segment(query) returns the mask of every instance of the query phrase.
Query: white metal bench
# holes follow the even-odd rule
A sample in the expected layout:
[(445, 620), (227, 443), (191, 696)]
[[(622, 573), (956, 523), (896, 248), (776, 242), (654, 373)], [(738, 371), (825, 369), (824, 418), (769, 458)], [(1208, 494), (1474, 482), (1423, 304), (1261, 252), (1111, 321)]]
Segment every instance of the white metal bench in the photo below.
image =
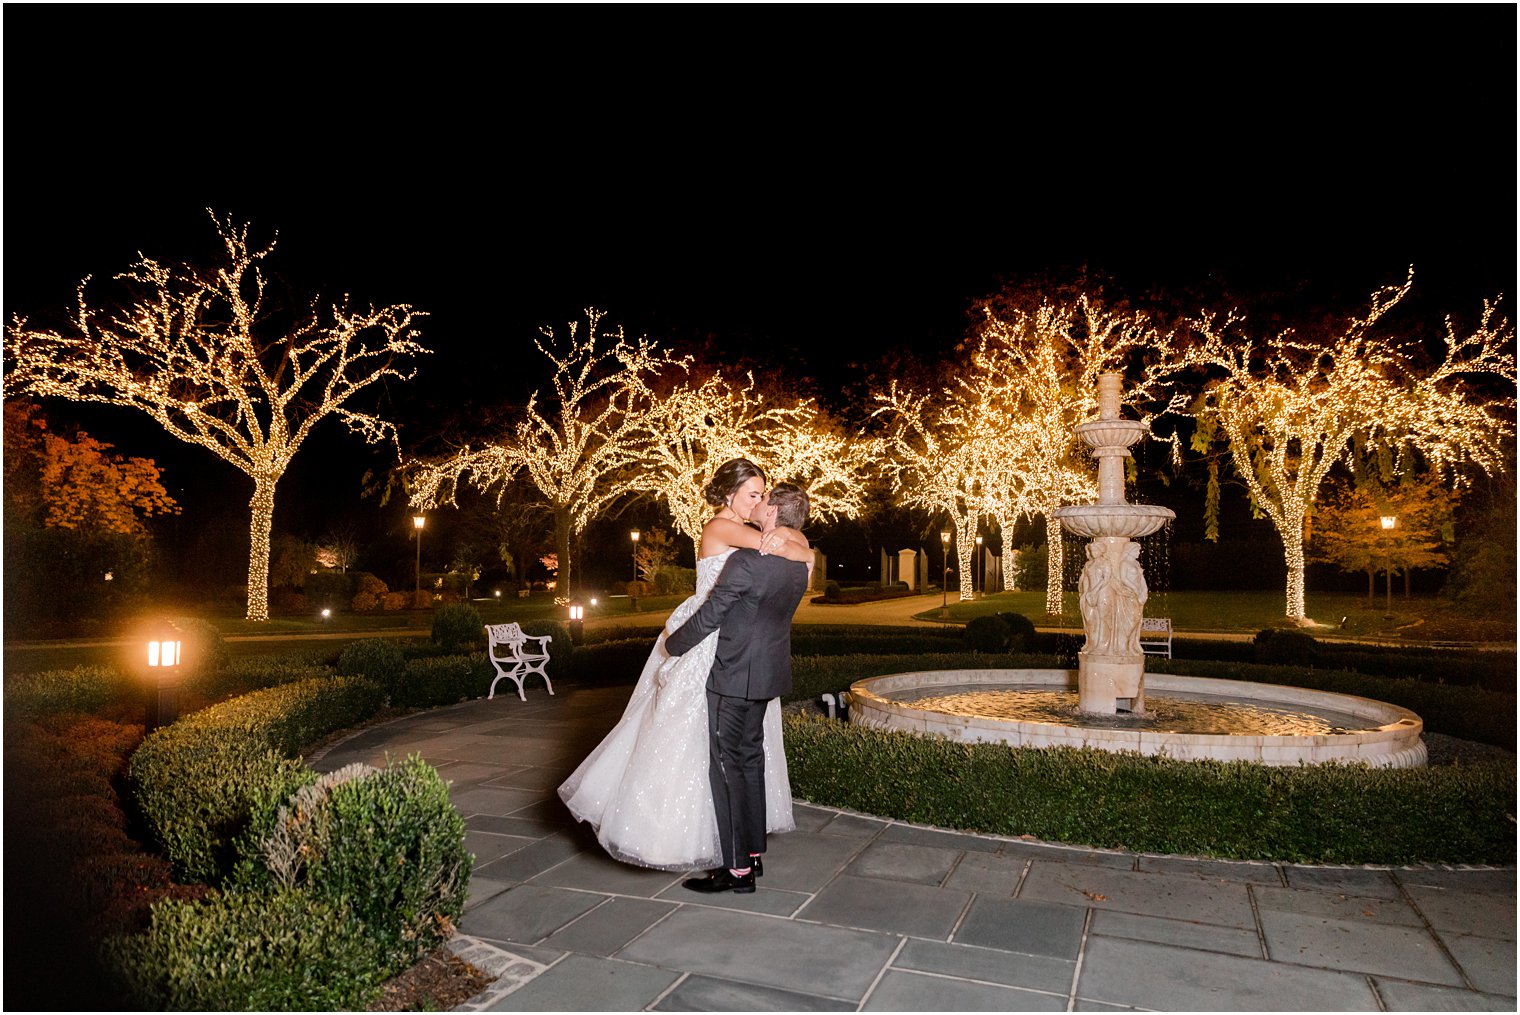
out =
[[(550, 657), (548, 646), (553, 636), (530, 636), (525, 634), (517, 622), (485, 626), (488, 642), (488, 657), (497, 674), (491, 685), (488, 700), (494, 697), (496, 685), (504, 678), (515, 682), (521, 700), (526, 701), (523, 685), (525, 677), (535, 673), (542, 676), (550, 695), (555, 694), (545, 669)], [(537, 642), (536, 648), (528, 643)]]
[(1140, 643), (1143, 654), (1163, 656), (1169, 659), (1172, 657), (1172, 623), (1170, 618), (1143, 617), (1141, 626)]

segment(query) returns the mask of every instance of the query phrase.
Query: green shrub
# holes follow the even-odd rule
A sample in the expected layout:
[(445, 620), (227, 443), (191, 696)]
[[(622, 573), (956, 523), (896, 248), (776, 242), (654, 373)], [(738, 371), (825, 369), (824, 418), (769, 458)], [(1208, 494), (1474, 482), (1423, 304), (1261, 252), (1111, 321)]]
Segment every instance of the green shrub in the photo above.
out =
[(1313, 666), (1321, 659), (1321, 644), (1311, 636), (1299, 631), (1269, 628), (1261, 631), (1253, 638), (1254, 652), (1254, 662), (1264, 665)]
[(368, 938), (347, 905), (300, 891), (220, 893), (203, 902), (172, 900), (156, 904), (146, 934), (109, 940), (104, 949), (107, 961), (135, 1001), (146, 1010), (275, 1011), (364, 1010), (379, 994), (382, 943)]
[(1025, 591), (1045, 590), (1048, 578), (1048, 544), (1042, 543), (1018, 547), (1012, 574), (1014, 588)]
[(306, 680), (330, 677), (333, 673), (325, 666), (311, 657), (283, 655), (239, 657), (230, 661), (226, 667), (214, 671), (193, 673), (185, 683), (185, 687), (209, 698), (217, 698)]
[[(638, 635), (620, 640), (599, 642), (595, 644), (577, 646), (571, 658), (569, 671), (580, 684), (605, 686), (621, 683), (632, 683), (639, 677), (653, 647), (654, 637)], [(557, 679), (558, 675), (551, 661), (551, 679)], [(554, 644), (550, 644), (551, 660)]]
[(870, 728), (803, 715), (785, 719), (786, 750), (793, 792), (810, 802), (941, 827), (1147, 852), (1340, 864), (1441, 862), (1458, 863), (1514, 863), (1516, 842), (1511, 811), (1517, 782), (1513, 762), (1411, 769), (1370, 769), (1350, 764), (1280, 768), (1237, 762), (1189, 762), (1066, 748), (1034, 749), (995, 744), (964, 744), (944, 739)]
[(463, 604), (446, 604), (438, 608), (433, 614), (431, 640), (452, 652), (484, 641), (484, 626), (481, 616), (474, 606)]
[(494, 672), (482, 652), (469, 655), (459, 654), (408, 660), (404, 677), (390, 703), (399, 707), (428, 707), (454, 703), (484, 696), (488, 691)]
[(968, 622), (964, 630), (964, 640), (968, 648), (975, 652), (998, 653), (1006, 651), (1010, 634), (1008, 627), (1000, 615), (992, 614), (977, 617)]
[(368, 638), (351, 643), (341, 653), (336, 667), (338, 674), (359, 676), (371, 681), (383, 689), (388, 697), (397, 694), (405, 674), (406, 660), (403, 653), (393, 640), (382, 638)]
[(356, 572), (351, 574), (334, 571), (320, 571), (307, 575), (303, 586), (309, 609), (318, 610), (325, 608), (336, 610), (341, 610), (348, 607), (355, 590), (355, 579), (363, 573)]
[(652, 576), (656, 595), (688, 595), (694, 592), (696, 587), (696, 573), (694, 569), (670, 565), (666, 565), (656, 569)]
[(58, 669), (29, 674), (7, 674), (4, 681), (4, 717), (10, 720), (67, 712), (87, 713), (96, 711), (115, 701), (127, 697), (132, 691), (132, 681), (111, 667), (82, 665), (69, 669)]
[(1038, 633), (1032, 620), (1024, 615), (1013, 612), (1000, 612), (995, 615), (1003, 621), (1009, 633), (1009, 638), (1006, 650), (1014, 653), (1034, 651), (1038, 641)]
[(367, 935), (381, 944), (383, 965), (398, 970), (444, 941), (463, 911), (473, 857), (464, 850), (464, 825), (439, 774), (417, 755), (377, 772), (355, 765), (326, 776), (300, 791), (279, 813), (261, 849), (273, 883), (280, 888), (302, 887), (334, 906), (350, 901), (354, 918), (366, 925)]
[(259, 691), (204, 709), (148, 736), (133, 756), (128, 772), (133, 794), (149, 830), (182, 881), (217, 884), (227, 877), (262, 835), (278, 807), (291, 792), (315, 778), (293, 755), (298, 749), (328, 733), (357, 724), (379, 709), (382, 695), (375, 685), (361, 678), (321, 678)]
[(837, 581), (828, 581), (825, 585), (824, 595), (827, 597), (836, 598), (843, 594), (843, 589)]
[(181, 633), (181, 667), (183, 673), (203, 673), (214, 672), (228, 665), (230, 657), (221, 632), (215, 625), (203, 619), (191, 617), (172, 618), (171, 622)]

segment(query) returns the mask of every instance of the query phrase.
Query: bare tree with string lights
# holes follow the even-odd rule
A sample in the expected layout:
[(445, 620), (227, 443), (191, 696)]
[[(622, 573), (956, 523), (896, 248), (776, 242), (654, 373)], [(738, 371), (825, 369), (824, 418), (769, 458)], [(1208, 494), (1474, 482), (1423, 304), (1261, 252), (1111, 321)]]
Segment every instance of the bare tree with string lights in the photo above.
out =
[(216, 269), (204, 272), (187, 265), (166, 265), (145, 256), (116, 278), (126, 283), (131, 297), (115, 310), (90, 302), (83, 279), (68, 332), (32, 328), (26, 318), (17, 316), (7, 330), (5, 391), (130, 407), (148, 414), (171, 436), (210, 450), (252, 478), (247, 619), (267, 621), (270, 538), (277, 484), (316, 425), (334, 415), (370, 443), (396, 437), (393, 423), (355, 405), (357, 394), (387, 378), (410, 379), (409, 357), (429, 352), (416, 341), (415, 320), (423, 315), (407, 305), (354, 309), (345, 299), (323, 308), (315, 298), (297, 315), (269, 314), (265, 305), (266, 280), (260, 265), (276, 245), (250, 246), (247, 226), (211, 214), (225, 255)]
[[(1388, 455), (1393, 476), (1423, 466), (1461, 487), (1474, 469), (1491, 475), (1504, 467), (1514, 433), (1516, 367), (1513, 329), (1487, 300), (1477, 326), (1465, 335), (1447, 318), (1442, 360), (1429, 367), (1412, 343), (1376, 336), (1373, 329), (1411, 290), (1412, 270), (1402, 285), (1384, 287), (1373, 293), (1366, 314), (1349, 320), (1342, 332), (1323, 342), (1303, 341), (1288, 330), (1264, 341), (1249, 337), (1235, 315), (1206, 315), (1195, 324), (1203, 342), (1191, 352), (1191, 360), (1220, 374), (1196, 401), (1194, 449), (1207, 452), (1217, 441), (1226, 444), (1235, 470), (1248, 489), (1254, 507), (1269, 517), (1283, 543), (1288, 572), (1284, 615), (1298, 623), (1307, 623), (1304, 572), (1306, 521), (1333, 466), (1361, 454)], [(1467, 382), (1484, 374), (1504, 380), (1503, 394), (1486, 394)], [(1211, 461), (1210, 514), (1217, 513), (1217, 459)]]
[(563, 598), (569, 599), (577, 572), (572, 556), (572, 538), (615, 500), (629, 493), (648, 448), (651, 414), (657, 410), (651, 382), (666, 371), (685, 368), (688, 361), (663, 352), (647, 338), (630, 340), (621, 327), (604, 324), (605, 312), (588, 307), (584, 322), (572, 321), (562, 333), (545, 326), (536, 344), (554, 370), (547, 386), (534, 393), (516, 420), (500, 436), (478, 448), (466, 447), (440, 460), (408, 463), (411, 506), (424, 509), (453, 502), (459, 483), (468, 483), (483, 491), (525, 481), (542, 494), (554, 519), (555, 544)]
[(750, 374), (741, 382), (715, 371), (700, 382), (684, 382), (662, 391), (648, 419), (649, 430), (643, 459), (631, 478), (632, 486), (666, 504), (680, 532), (698, 544), (703, 526), (713, 513), (702, 492), (719, 464), (734, 458), (746, 457), (762, 468), (771, 480), (794, 482), (808, 491), (811, 518), (857, 517), (864, 506), (863, 489), (877, 452), (877, 443), (863, 437), (852, 438), (839, 431), (810, 399), (773, 400), (760, 391)]

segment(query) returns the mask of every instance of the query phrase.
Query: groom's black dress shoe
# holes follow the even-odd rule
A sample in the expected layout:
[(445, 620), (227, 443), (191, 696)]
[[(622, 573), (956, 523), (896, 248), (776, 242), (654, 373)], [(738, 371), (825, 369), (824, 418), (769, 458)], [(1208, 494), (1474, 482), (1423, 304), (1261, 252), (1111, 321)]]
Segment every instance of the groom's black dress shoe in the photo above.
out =
[(762, 857), (759, 855), (751, 855), (752, 874), (756, 877), (760, 877), (764, 874)]
[(704, 878), (693, 878), (683, 881), (683, 887), (702, 894), (713, 894), (725, 892), (733, 892), (737, 894), (754, 893), (756, 889), (754, 872), (738, 876), (732, 874), (727, 868), (714, 871)]

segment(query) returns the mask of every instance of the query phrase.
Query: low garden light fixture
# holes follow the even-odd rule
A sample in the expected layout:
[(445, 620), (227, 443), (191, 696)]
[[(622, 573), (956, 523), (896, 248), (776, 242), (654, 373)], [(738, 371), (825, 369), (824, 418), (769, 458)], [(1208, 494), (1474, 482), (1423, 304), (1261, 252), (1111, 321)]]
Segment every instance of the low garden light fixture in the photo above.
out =
[(181, 632), (169, 620), (162, 620), (149, 631), (146, 649), (150, 699), (149, 730), (172, 724), (177, 717), (177, 698), (182, 652)]
[(583, 640), (584, 606), (578, 603), (572, 603), (568, 606), (569, 620), (569, 628), (572, 640), (576, 644), (580, 644)]

